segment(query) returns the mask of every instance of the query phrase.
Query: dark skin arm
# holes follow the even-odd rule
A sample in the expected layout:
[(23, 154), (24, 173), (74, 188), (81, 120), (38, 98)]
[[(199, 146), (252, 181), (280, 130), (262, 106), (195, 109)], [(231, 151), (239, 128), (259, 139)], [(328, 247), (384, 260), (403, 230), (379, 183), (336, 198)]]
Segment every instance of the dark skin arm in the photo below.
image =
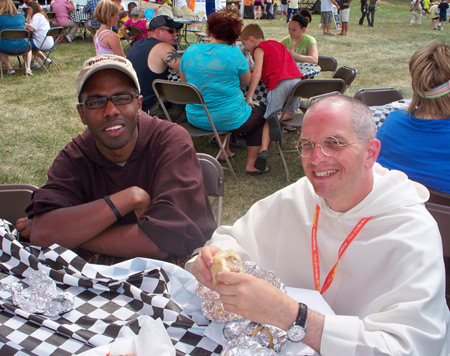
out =
[[(129, 258), (139, 256), (163, 259), (169, 255), (159, 250), (155, 243), (136, 224), (117, 226), (112, 226), (116, 221), (116, 216), (103, 198), (98, 200), (77, 206), (57, 209), (34, 217), (30, 223), (23, 219), (19, 219), (16, 226), (22, 237), (29, 236), (31, 244), (47, 247), (54, 243), (71, 249), (79, 247), (95, 252), (113, 256)], [(150, 197), (145, 191), (137, 187), (131, 187), (109, 196), (123, 217), (133, 211), (139, 219), (142, 214), (148, 207), (150, 203)]]

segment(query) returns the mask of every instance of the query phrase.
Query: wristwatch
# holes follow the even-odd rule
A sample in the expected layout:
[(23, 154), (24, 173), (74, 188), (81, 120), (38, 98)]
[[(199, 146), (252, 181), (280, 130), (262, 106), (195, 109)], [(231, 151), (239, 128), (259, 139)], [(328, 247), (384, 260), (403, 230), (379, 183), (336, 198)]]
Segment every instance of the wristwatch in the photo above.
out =
[(299, 342), (303, 340), (306, 336), (306, 330), (305, 326), (306, 326), (307, 313), (308, 309), (306, 304), (302, 303), (299, 303), (299, 309), (296, 320), (295, 321), (291, 327), (287, 330), (287, 338), (292, 342)]

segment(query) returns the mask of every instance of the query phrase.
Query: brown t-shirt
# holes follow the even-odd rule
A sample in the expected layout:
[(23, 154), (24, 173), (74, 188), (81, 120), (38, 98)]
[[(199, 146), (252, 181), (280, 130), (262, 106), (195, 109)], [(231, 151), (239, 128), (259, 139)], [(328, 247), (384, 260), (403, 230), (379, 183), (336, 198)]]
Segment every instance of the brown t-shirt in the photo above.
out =
[[(204, 189), (202, 173), (191, 138), (183, 128), (175, 124), (153, 117), (141, 112), (138, 118), (138, 137), (137, 144), (127, 162), (122, 167), (105, 159), (96, 148), (94, 139), (88, 129), (76, 137), (59, 153), (48, 173), (48, 179), (45, 185), (34, 193), (33, 200), (26, 210), (30, 217), (60, 208), (81, 205), (104, 197), (132, 186), (137, 186), (145, 190), (151, 197), (151, 206), (140, 218), (140, 227), (156, 244), (160, 250), (176, 256), (186, 256), (191, 254), (195, 248), (203, 246), (217, 226), (210, 205), (208, 197)], [(124, 223), (134, 223), (128, 214)]]

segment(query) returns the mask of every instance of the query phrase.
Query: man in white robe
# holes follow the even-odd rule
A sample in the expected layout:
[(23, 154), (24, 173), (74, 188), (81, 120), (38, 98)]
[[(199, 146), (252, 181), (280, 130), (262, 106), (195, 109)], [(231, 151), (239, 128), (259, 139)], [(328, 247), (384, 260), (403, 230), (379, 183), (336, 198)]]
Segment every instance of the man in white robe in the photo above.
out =
[[(424, 206), (429, 194), (425, 187), (411, 181), (401, 172), (387, 170), (376, 163), (381, 144), (376, 138), (372, 115), (366, 106), (354, 99), (342, 96), (333, 96), (319, 101), (309, 108), (305, 116), (301, 134), (301, 158), (306, 177), (260, 201), (251, 207), (247, 214), (232, 226), (219, 227), (208, 244), (200, 252), (198, 257), (187, 264), (200, 283), (216, 290), (220, 295), (226, 309), (258, 323), (273, 325), (289, 331), (306, 319), (300, 340), (324, 356), (350, 355), (450, 355), (450, 337), (448, 333), (450, 314), (445, 301), (445, 275), (441, 239), (437, 225)], [(217, 285), (213, 286), (210, 268), (213, 256), (221, 249), (232, 249), (245, 260), (252, 260), (262, 267), (275, 271), (287, 286), (319, 290), (337, 315), (322, 315), (309, 308), (305, 310), (294, 300), (266, 282), (249, 275), (224, 272), (216, 274)], [(334, 276), (330, 272), (338, 261)]]

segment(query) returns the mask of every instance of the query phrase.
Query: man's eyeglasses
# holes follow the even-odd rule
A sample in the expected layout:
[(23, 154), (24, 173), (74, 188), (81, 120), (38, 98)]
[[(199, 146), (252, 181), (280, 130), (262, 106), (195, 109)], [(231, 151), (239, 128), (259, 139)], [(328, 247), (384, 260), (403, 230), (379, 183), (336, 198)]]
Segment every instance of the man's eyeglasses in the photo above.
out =
[(301, 157), (309, 157), (312, 153), (316, 145), (320, 147), (321, 150), (324, 155), (330, 157), (336, 155), (340, 149), (347, 146), (359, 143), (367, 142), (369, 140), (364, 140), (346, 143), (341, 143), (336, 137), (332, 136), (328, 136), (323, 138), (320, 144), (314, 143), (310, 139), (306, 138), (302, 138), (297, 145), (297, 149)]
[(164, 30), (170, 33), (170, 34), (174, 34), (175, 33), (175, 29), (171, 28), (167, 28), (161, 27), (158, 29)]
[(109, 97), (96, 97), (88, 99), (82, 103), (89, 109), (101, 109), (106, 107), (108, 101), (110, 101), (116, 106), (120, 106), (130, 104), (134, 98), (138, 98), (140, 94), (131, 94), (120, 94)]

